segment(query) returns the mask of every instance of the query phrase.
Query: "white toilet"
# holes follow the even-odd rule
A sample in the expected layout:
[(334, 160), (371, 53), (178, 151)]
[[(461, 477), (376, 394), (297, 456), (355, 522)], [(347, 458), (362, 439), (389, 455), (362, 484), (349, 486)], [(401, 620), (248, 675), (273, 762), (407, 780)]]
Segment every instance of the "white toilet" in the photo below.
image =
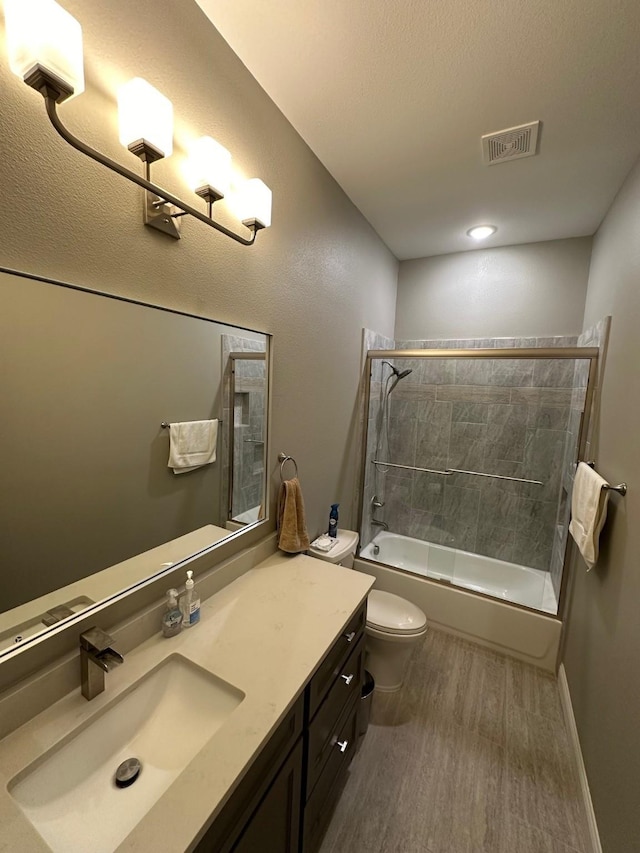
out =
[[(427, 633), (427, 620), (422, 610), (410, 602), (396, 595), (374, 589), (369, 594), (367, 602), (366, 641), (366, 666), (375, 679), (375, 689), (382, 692), (395, 692), (402, 686), (407, 663), (414, 646)], [(310, 556), (349, 568), (353, 566), (359, 536), (356, 531), (338, 530), (337, 543), (327, 552), (311, 547), (308, 552)]]

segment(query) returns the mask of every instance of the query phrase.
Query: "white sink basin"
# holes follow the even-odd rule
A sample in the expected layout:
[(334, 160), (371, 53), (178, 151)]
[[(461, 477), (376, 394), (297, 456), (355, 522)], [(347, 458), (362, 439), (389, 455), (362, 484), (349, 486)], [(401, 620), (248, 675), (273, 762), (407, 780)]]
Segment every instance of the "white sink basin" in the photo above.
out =
[[(70, 735), (15, 777), (9, 785), (9, 791), (32, 824), (53, 850), (63, 853), (110, 853), (121, 843), (244, 698), (244, 693), (179, 655), (172, 655)], [(142, 768), (137, 780), (124, 789), (115, 785), (115, 771), (121, 763), (132, 756), (140, 760)]]

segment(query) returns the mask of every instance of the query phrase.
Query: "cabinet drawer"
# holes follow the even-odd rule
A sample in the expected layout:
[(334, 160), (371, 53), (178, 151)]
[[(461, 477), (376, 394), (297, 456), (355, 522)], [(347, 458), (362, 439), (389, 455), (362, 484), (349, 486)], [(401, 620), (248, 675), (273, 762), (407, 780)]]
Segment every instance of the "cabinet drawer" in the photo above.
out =
[(308, 719), (312, 719), (327, 692), (337, 677), (341, 674), (343, 666), (349, 654), (363, 634), (366, 621), (366, 601), (359, 609), (349, 622), (339, 638), (335, 642), (312, 679), (309, 686), (309, 704)]
[(329, 690), (309, 727), (308, 742), (308, 756), (306, 782), (306, 798), (310, 795), (326, 762), (334, 749), (344, 708), (356, 697), (360, 697), (364, 671), (364, 637), (361, 637), (357, 645), (341, 669), (340, 673)]
[[(354, 754), (358, 735), (358, 699), (348, 705), (342, 718), (338, 736), (329, 757), (325, 764), (312, 794), (305, 806), (303, 830), (303, 853), (315, 853), (319, 847), (325, 830), (341, 792), (343, 777)], [(343, 753), (338, 743), (346, 745)]]

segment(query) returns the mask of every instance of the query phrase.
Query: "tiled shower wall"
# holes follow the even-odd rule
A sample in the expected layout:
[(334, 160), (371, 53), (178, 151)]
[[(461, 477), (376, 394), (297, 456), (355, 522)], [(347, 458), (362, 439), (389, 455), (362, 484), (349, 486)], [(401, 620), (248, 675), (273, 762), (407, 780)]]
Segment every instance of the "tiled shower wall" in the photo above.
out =
[(228, 424), (233, 422), (234, 460), (233, 483), (233, 506), (230, 513), (233, 518), (262, 504), (263, 500), (266, 402), (265, 394), (266, 384), (266, 361), (236, 359), (235, 400), (230, 400), (231, 378), (231, 365), (230, 352), (265, 352), (264, 343), (232, 335), (223, 335), (224, 408), (223, 413), (223, 493), (221, 506), (227, 506), (231, 474), (229, 466), (230, 455), (228, 446), (229, 436)]
[[(556, 533), (563, 468), (572, 401), (575, 361), (552, 359), (398, 359), (394, 360), (399, 369), (412, 368), (412, 374), (398, 383), (390, 399), (388, 462), (435, 469), (458, 468), (542, 481), (544, 485), (524, 484), (460, 474), (445, 476), (391, 468), (379, 471), (376, 487), (385, 504), (380, 516), (393, 532), (549, 571)], [(543, 347), (576, 346), (576, 337), (555, 338), (396, 342), (396, 349)], [(375, 455), (381, 391), (389, 369), (376, 365), (382, 376), (374, 376), (369, 414), (368, 461)], [(365, 500), (373, 495), (375, 466), (367, 463)]]

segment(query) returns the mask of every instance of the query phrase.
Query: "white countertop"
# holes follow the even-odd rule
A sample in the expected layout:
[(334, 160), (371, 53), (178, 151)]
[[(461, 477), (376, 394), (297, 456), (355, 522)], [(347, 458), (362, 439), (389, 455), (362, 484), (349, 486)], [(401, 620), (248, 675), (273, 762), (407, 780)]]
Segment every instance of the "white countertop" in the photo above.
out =
[(168, 656), (178, 653), (245, 692), (245, 698), (125, 840), (116, 850), (167, 853), (186, 850), (214, 812), (218, 813), (260, 750), (267, 741), (375, 581), (372, 577), (304, 556), (291, 557), (276, 553), (203, 603), (200, 624), (168, 640), (159, 633), (127, 655), (125, 663), (106, 676), (106, 691), (88, 703), (77, 689), (6, 737), (0, 745), (0, 851), (50, 851), (7, 790), (8, 783), (20, 772)]

